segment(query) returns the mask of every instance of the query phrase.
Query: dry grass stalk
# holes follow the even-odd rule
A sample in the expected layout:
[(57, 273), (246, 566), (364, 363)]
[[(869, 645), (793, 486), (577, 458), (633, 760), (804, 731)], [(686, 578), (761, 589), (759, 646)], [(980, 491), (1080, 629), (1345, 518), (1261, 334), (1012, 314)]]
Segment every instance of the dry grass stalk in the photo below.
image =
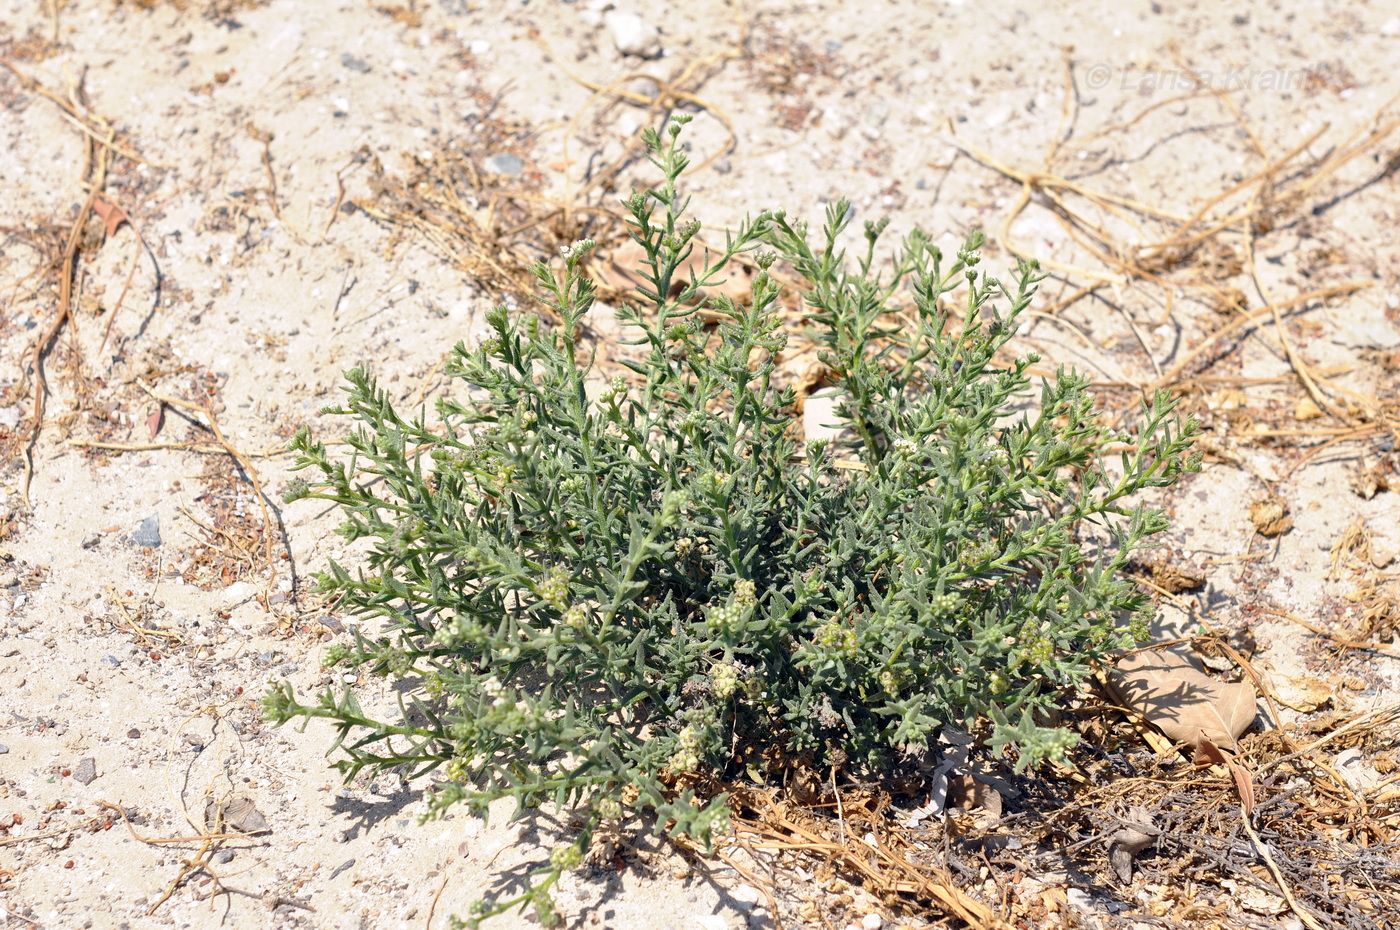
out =
[[(1349, 134), (1322, 156), (1308, 156), (1311, 147), (1330, 129), (1325, 125), (1271, 159), (1229, 93), (1199, 86), (1188, 93), (1152, 103), (1132, 117), (1087, 136), (1086, 140), (1121, 134), (1166, 104), (1207, 96), (1215, 97), (1248, 138), (1253, 152), (1266, 163), (1245, 178), (1198, 202), (1188, 215), (1095, 189), (1070, 179), (1061, 153), (1070, 137), (1068, 129), (1052, 141), (1039, 169), (1010, 166), (966, 141), (953, 142), (966, 155), (1020, 185), (1020, 193), (1000, 222), (1000, 241), (1013, 255), (1030, 257), (1011, 235), (1014, 222), (1031, 205), (1039, 205), (1053, 217), (1079, 251), (1093, 259), (1098, 267), (1041, 261), (1075, 289), (1045, 312), (1052, 316), (1107, 287), (1147, 286), (1155, 290), (1170, 319), (1178, 290), (1233, 314), (1235, 319), (1186, 348), (1165, 372), (1144, 337), (1135, 318), (1113, 303), (1141, 347), (1155, 376), (1144, 389), (1189, 385), (1192, 369), (1211, 349), (1231, 350), (1225, 340), (1270, 324), (1296, 378), (1317, 407), (1345, 425), (1325, 445), (1400, 435), (1400, 409), (1341, 387), (1302, 358), (1287, 330), (1284, 313), (1368, 287), (1368, 280), (1339, 282), (1301, 294), (1276, 299), (1265, 293), (1254, 265), (1254, 240), (1304, 212), (1342, 168), (1382, 146), (1400, 125), (1400, 118), (1389, 114), (1393, 100), (1380, 109), (1373, 120)], [(1221, 283), (1209, 265), (1212, 252), (1232, 254), (1235, 240), (1248, 258), (1246, 268), (1263, 306), (1246, 311), (1242, 292)], [(1067, 82), (1066, 113), (1073, 94), (1072, 78)], [(1398, 161), (1392, 157), (1381, 173), (1393, 171)], [(1137, 231), (1133, 241), (1123, 237), (1123, 228)]]

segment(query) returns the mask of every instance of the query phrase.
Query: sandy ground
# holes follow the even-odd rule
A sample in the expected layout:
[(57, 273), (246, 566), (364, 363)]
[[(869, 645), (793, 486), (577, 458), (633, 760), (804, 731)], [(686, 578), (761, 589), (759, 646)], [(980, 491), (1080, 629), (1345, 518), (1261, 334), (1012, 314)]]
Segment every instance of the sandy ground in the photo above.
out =
[[(209, 406), (229, 443), (252, 459), (274, 503), (289, 477), (278, 447), (335, 396), (341, 370), (368, 361), (400, 399), (422, 398), (446, 349), (474, 335), (496, 294), (427, 239), (368, 215), (381, 189), (450, 151), (464, 153), (499, 189), (563, 202), (653, 116), (595, 89), (610, 84), (642, 97), (695, 63), (696, 155), (719, 154), (691, 183), (710, 229), (767, 205), (814, 217), (836, 195), (852, 197), (861, 216), (926, 227), (951, 243), (972, 227), (988, 229), (992, 264), (1010, 261), (1003, 223), (1022, 186), (967, 153), (1035, 172), (1058, 139), (1079, 183), (1183, 215), (1320, 131), (1305, 152), (1320, 159), (1367, 126), (1399, 88), (1400, 22), (1385, 3), (1189, 4), (1097, 4), (1070, 15), (1049, 3), (618, 3), (313, 2), (63, 3), (0, 1), (0, 58), (63, 97), (81, 80), (84, 110), (117, 132), (104, 195), (131, 223), (85, 232), (72, 315), (47, 359), (48, 405), (25, 504), (22, 438), (33, 401), (19, 390), (27, 353), (58, 307), (57, 260), (85, 195), (82, 134), (57, 105), (9, 71), (0, 71), (0, 501), (0, 926), (22, 927), (428, 927), (438, 927), (513, 867), (546, 856), (551, 824), (457, 817), (417, 827), (422, 786), (386, 779), (342, 785), (326, 759), (329, 729), (272, 730), (256, 705), (269, 679), (285, 677), (307, 692), (329, 683), (319, 657), (345, 627), (299, 584), (342, 550), (331, 515), (307, 503), (278, 509), (289, 553), (271, 577), (261, 556), (259, 503), (191, 410), (159, 403), (147, 390)], [(1231, 380), (1192, 382), (1194, 406), (1207, 420), (1207, 467), (1172, 493), (1171, 557), (1203, 573), (1205, 586), (1180, 597), (1222, 630), (1253, 633), (1257, 663), (1292, 707), (1358, 710), (1384, 703), (1396, 682), (1394, 660), (1336, 651), (1267, 607), (1321, 622), (1356, 613), (1346, 595), (1389, 572), (1400, 541), (1397, 495), (1365, 484), (1394, 465), (1383, 440), (1341, 444), (1302, 461), (1298, 445), (1328, 436), (1250, 437), (1261, 422), (1300, 431), (1339, 424), (1313, 412), (1272, 327), (1261, 326), (1209, 371)], [(1240, 267), (1240, 252), (1201, 257), (1190, 275), (1241, 291), (1251, 308), (1354, 279), (1367, 285), (1290, 317), (1291, 348), (1347, 391), (1397, 402), (1400, 189), (1385, 167), (1394, 139), (1349, 163), (1255, 242), (1257, 280)], [(1221, 323), (1220, 309), (1174, 278), (1165, 288), (1109, 281), (1099, 296), (1030, 323), (1022, 339), (1052, 362), (1078, 365), (1106, 383), (1148, 384)], [(641, 850), (624, 869), (571, 877), (560, 901), (580, 926), (718, 928), (768, 925), (755, 894), (731, 873), (708, 875), (669, 852)], [(200, 832), (209, 801), (247, 818), (249, 804), (272, 832), (225, 846), (208, 874), (169, 889), (198, 845), (143, 842)], [(1098, 268), (1039, 199), (1010, 226), (1011, 240), (1045, 259)], [(1293, 528), (1276, 538), (1257, 535), (1250, 505), (1273, 495), (1286, 504)], [(1359, 519), (1373, 537), (1367, 562), (1333, 567), (1333, 544)], [(92, 449), (78, 442), (196, 444), (201, 448)], [(1045, 283), (1047, 305), (1084, 283), (1068, 274)], [(1192, 628), (1180, 604), (1163, 603), (1164, 630)], [(633, 46), (624, 12), (661, 31)], [(1186, 78), (1185, 65), (1207, 71), (1202, 89)]]

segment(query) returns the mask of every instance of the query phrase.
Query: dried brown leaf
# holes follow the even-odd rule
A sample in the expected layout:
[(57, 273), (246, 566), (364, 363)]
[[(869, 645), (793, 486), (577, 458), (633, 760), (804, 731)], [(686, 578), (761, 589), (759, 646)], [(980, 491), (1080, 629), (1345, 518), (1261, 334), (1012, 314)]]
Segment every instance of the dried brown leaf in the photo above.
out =
[(129, 216), (122, 208), (107, 200), (100, 193), (93, 201), (92, 210), (101, 220), (103, 224), (105, 237), (110, 238), (123, 223), (130, 223)]
[(1109, 682), (1122, 704), (1134, 710), (1174, 741), (1192, 746), (1198, 756), (1212, 757), (1218, 749), (1235, 750), (1239, 736), (1247, 730), (1256, 715), (1256, 691), (1250, 682), (1225, 682), (1208, 675), (1197, 659), (1180, 649), (1160, 647), (1134, 653), (1124, 657), (1110, 673)]
[(270, 825), (262, 813), (251, 799), (244, 796), (237, 796), (219, 805), (212, 798), (206, 805), (205, 813), (206, 825), (211, 828), (217, 824), (227, 831), (254, 834), (270, 832)]

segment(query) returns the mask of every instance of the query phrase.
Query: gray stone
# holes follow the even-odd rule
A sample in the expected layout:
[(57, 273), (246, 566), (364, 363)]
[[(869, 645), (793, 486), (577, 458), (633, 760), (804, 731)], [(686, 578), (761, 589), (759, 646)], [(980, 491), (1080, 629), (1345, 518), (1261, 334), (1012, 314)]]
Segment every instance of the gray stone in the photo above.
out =
[(97, 777), (95, 761), (94, 757), (84, 757), (77, 762), (72, 771), (72, 775), (73, 779), (86, 786), (91, 784)]
[(346, 52), (342, 54), (340, 60), (342, 65), (348, 69), (360, 73), (369, 73), (372, 69), (370, 65), (363, 59)]
[(524, 170), (524, 163), (519, 157), (511, 153), (498, 153), (490, 156), (485, 160), (484, 167), (491, 172), (506, 175), (518, 175)]
[(150, 548), (160, 547), (162, 543), (159, 517), (156, 513), (142, 520), (131, 537), (133, 542), (140, 546)]
[(8, 754), (9, 748), (5, 744), (0, 744), (0, 755)]
[(102, 661), (111, 667), (116, 668), (120, 667), (122, 665), (122, 661), (116, 656), (108, 654), (108, 655), (103, 656)]
[(213, 860), (216, 864), (225, 864), (233, 860), (235, 855), (235, 851), (231, 849), (223, 849), (214, 855)]

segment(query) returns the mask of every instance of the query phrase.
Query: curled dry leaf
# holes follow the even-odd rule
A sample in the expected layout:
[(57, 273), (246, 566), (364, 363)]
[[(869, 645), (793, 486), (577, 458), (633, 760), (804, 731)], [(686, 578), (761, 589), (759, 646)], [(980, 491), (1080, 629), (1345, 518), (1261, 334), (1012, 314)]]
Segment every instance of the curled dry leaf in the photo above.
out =
[(995, 786), (973, 774), (964, 772), (954, 775), (950, 780), (948, 802), (949, 806), (959, 808), (978, 815), (993, 823), (1001, 818), (1004, 808), (1004, 798)]
[(1293, 521), (1283, 500), (1273, 496), (1254, 502), (1250, 507), (1250, 519), (1259, 534), (1266, 537), (1273, 537), (1283, 534), (1292, 528)]
[(224, 831), (251, 834), (270, 832), (270, 825), (251, 799), (243, 796), (238, 796), (220, 804), (211, 799), (207, 802), (205, 812), (206, 826), (211, 829), (220, 825)]
[(1193, 747), (1197, 761), (1216, 759), (1221, 749), (1234, 751), (1238, 737), (1248, 729), (1256, 714), (1256, 691), (1248, 681), (1230, 683), (1211, 677), (1193, 656), (1177, 648), (1159, 647), (1130, 654), (1119, 661), (1108, 678), (1115, 695), (1124, 706), (1134, 710), (1174, 741)]
[(164, 420), (164, 405), (158, 402), (148, 415), (146, 421), (148, 433), (148, 438), (154, 440), (161, 430)]
[(1151, 813), (1144, 808), (1134, 807), (1117, 831), (1108, 840), (1110, 864), (1115, 874), (1122, 883), (1131, 882), (1133, 861), (1135, 856), (1151, 846), (1162, 832), (1154, 825)]
[(130, 224), (130, 219), (126, 211), (99, 194), (94, 199), (92, 206), (93, 211), (103, 223), (105, 237), (110, 238), (123, 223)]
[(1174, 594), (1201, 588), (1207, 582), (1204, 573), (1190, 565), (1182, 562), (1172, 562), (1162, 560), (1154, 562), (1149, 565), (1153, 583), (1169, 593)]
[(1284, 705), (1299, 712), (1308, 713), (1315, 711), (1332, 702), (1333, 685), (1316, 677), (1306, 676), (1292, 676), (1277, 683), (1277, 698)]

